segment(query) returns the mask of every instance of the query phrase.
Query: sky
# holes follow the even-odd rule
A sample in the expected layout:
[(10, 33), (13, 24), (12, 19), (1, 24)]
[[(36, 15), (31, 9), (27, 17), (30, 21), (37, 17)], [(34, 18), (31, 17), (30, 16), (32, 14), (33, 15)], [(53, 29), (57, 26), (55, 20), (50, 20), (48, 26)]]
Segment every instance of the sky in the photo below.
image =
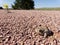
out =
[[(41, 8), (50, 7), (48, 8), (53, 7), (60, 7), (60, 0), (34, 0), (34, 2), (35, 6), (33, 7), (37, 8)], [(13, 5), (15, 0), (0, 0), (0, 6), (4, 6), (2, 5), (7, 4), (10, 6), (8, 7), (11, 7), (12, 3)]]

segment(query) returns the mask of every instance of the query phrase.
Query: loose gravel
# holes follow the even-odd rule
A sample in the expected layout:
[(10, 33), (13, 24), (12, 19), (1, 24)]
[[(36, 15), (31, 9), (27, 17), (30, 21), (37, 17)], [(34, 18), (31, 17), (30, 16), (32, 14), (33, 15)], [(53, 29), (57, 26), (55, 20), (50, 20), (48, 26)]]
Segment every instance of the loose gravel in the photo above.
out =
[[(0, 10), (0, 45), (60, 45), (60, 28), (59, 30), (60, 24), (60, 11), (46, 11), (32, 10), (28, 10), (30, 11), (26, 10), (15, 10), (17, 11), (13, 10), (10, 10), (10, 13), (5, 12), (5, 10)], [(53, 32), (54, 32), (53, 36), (49, 36), (48, 38), (43, 38), (45, 37), (41, 36), (37, 30), (37, 26), (38, 28), (40, 24), (41, 25), (45, 27), (48, 27), (50, 31), (51, 30)]]

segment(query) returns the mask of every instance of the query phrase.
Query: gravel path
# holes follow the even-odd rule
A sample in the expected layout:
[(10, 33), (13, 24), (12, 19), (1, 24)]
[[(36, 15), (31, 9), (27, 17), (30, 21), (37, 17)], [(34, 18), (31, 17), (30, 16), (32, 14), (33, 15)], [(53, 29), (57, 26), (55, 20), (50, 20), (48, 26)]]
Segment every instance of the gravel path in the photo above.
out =
[[(60, 45), (60, 11), (49, 11), (35, 10), (28, 10), (30, 11), (26, 10), (10, 10), (9, 9), (10, 13), (8, 13), (4, 10), (0, 10), (0, 45)], [(49, 36), (48, 38), (44, 38), (43, 36), (39, 35), (39, 33), (38, 33), (34, 30), (38, 28), (36, 27), (40, 27), (38, 26), (41, 25), (49, 28), (49, 30), (50, 30), (55, 33), (54, 34), (53, 36)]]

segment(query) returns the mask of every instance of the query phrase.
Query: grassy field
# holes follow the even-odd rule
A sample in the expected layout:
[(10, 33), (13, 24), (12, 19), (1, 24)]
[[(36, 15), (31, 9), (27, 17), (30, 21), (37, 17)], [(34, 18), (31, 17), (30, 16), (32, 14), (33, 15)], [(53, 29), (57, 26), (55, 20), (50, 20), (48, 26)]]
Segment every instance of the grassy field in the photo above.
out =
[(60, 8), (37, 8), (34, 10), (60, 10)]

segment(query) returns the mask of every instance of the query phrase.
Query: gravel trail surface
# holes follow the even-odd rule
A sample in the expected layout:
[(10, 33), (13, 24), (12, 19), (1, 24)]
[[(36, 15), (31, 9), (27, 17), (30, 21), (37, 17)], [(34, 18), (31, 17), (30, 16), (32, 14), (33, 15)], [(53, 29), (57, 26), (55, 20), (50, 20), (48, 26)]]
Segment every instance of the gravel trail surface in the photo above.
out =
[[(11, 12), (7, 13), (6, 10), (0, 10), (0, 45), (60, 45), (60, 11), (49, 11), (35, 10), (8, 10)], [(38, 28), (41, 24), (43, 27), (48, 27), (49, 29), (50, 30), (54, 33), (53, 36), (49, 36), (48, 38), (43, 38), (45, 37), (41, 36), (37, 30), (37, 26)]]

